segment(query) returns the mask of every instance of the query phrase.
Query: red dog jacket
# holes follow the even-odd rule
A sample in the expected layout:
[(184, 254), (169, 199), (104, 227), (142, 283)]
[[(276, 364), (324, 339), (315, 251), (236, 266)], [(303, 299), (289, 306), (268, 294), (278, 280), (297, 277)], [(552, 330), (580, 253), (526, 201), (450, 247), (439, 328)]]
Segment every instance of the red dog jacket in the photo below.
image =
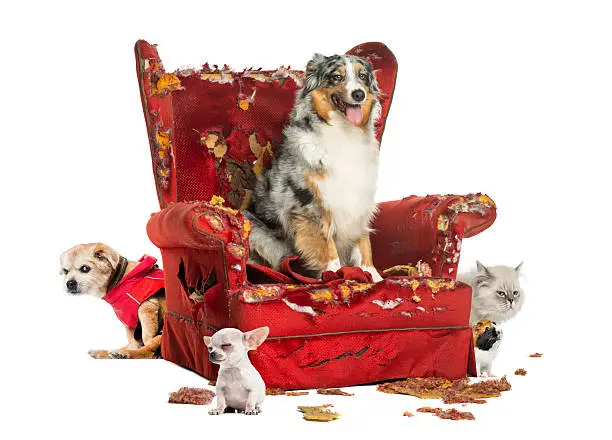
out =
[(138, 311), (140, 304), (160, 290), (164, 288), (164, 272), (156, 266), (156, 259), (145, 254), (139, 261), (139, 264), (107, 292), (103, 299), (111, 305), (120, 321), (128, 327), (132, 328), (136, 328), (138, 323)]

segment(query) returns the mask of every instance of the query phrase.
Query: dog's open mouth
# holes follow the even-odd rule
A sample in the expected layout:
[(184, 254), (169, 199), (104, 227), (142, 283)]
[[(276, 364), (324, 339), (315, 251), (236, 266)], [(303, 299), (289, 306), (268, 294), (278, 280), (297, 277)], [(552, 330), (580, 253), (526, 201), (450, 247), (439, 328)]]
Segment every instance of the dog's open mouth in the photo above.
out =
[(361, 125), (363, 117), (362, 115), (361, 104), (354, 105), (346, 103), (339, 95), (335, 94), (332, 97), (332, 102), (337, 109), (344, 114), (349, 122), (355, 125)]

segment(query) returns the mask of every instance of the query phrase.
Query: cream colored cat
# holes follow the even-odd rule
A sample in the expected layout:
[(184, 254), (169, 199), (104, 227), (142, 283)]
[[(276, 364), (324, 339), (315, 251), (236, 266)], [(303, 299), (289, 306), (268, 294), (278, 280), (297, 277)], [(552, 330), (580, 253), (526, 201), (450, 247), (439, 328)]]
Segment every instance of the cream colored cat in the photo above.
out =
[(470, 323), (473, 327), (480, 320), (488, 320), (500, 324), (514, 317), (523, 306), (525, 298), (519, 280), (519, 275), (523, 262), (516, 267), (502, 266), (493, 266), (487, 267), (478, 261), (476, 270), (458, 275), (458, 280), (470, 284), (473, 290)]

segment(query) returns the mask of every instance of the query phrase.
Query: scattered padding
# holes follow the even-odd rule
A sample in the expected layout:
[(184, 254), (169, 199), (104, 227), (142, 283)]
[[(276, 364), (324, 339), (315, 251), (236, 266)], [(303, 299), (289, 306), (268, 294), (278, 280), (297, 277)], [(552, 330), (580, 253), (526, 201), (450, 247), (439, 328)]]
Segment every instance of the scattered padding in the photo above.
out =
[(494, 380), (489, 380), (473, 383), (466, 378), (450, 381), (443, 378), (408, 378), (404, 380), (386, 383), (378, 385), (377, 390), (383, 392), (393, 394), (405, 394), (410, 395), (424, 399), (436, 399), (441, 398), (445, 404), (470, 403), (487, 403), (482, 399), (499, 397), (503, 391), (509, 391), (511, 387), (505, 376), (500, 379)]
[(288, 396), (302, 396), (307, 395), (310, 393), (307, 391), (286, 391), (279, 388), (266, 388), (266, 395), (275, 396), (281, 395)]
[(266, 395), (272, 396), (279, 395), (286, 395), (286, 391), (279, 388), (266, 388)]
[(443, 410), (440, 408), (423, 407), (417, 409), (417, 412), (427, 413), (431, 413), (442, 419), (457, 420), (475, 420), (474, 416), (471, 412), (467, 412), (459, 411), (453, 408), (447, 410)]
[(346, 392), (338, 388), (334, 388), (330, 389), (317, 389), (317, 394), (326, 395), (333, 395), (350, 396), (354, 396), (354, 394)]
[(332, 411), (329, 408), (334, 406), (330, 404), (326, 404), (321, 406), (298, 406), (298, 411), (303, 412), (303, 418), (309, 421), (324, 422), (328, 422), (336, 419), (340, 417), (340, 414)]
[(210, 404), (215, 396), (215, 393), (209, 390), (200, 388), (182, 387), (178, 391), (169, 393), (169, 403), (183, 404), (204, 405)]

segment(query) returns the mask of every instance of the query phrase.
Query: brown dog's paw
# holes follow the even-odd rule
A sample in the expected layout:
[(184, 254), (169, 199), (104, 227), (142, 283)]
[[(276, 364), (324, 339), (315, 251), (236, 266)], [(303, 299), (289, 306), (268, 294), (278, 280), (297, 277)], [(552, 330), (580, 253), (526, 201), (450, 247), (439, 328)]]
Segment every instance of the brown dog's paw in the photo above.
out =
[(108, 351), (106, 350), (91, 350), (87, 352), (90, 356), (96, 359), (110, 359), (111, 357)]
[(126, 352), (126, 351), (121, 350), (117, 350), (115, 351), (109, 351), (108, 353), (111, 359), (129, 359), (130, 357)]

